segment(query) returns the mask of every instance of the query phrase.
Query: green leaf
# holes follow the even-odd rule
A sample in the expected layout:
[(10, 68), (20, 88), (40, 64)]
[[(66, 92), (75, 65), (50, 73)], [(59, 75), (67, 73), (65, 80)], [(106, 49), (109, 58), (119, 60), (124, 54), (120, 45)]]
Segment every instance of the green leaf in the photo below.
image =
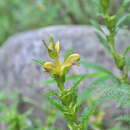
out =
[(124, 24), (123, 23), (126, 19), (126, 18), (130, 16), (130, 14), (126, 14), (122, 16), (118, 21), (116, 27), (120, 27), (122, 25), (120, 24)]
[(64, 106), (57, 100), (50, 97), (46, 95), (45, 95), (49, 102), (55, 106), (58, 110), (63, 111), (64, 111)]
[[(84, 78), (95, 77), (103, 77), (107, 75), (107, 73), (90, 73), (88, 74), (83, 74), (79, 75), (67, 76), (66, 79), (67, 81), (74, 80), (84, 77)], [(41, 82), (40, 81), (40, 85), (44, 85), (44, 86), (56, 83), (56, 81), (54, 80), (49, 80)]]
[(56, 81), (54, 80), (46, 80), (48, 81), (43, 81), (38, 84), (40, 85), (44, 86), (42, 85), (47, 86), (51, 84), (56, 84)]
[(32, 59), (33, 61), (41, 65), (45, 65), (43, 64), (46, 63), (40, 60)]
[(77, 95), (78, 90), (79, 89), (77, 89), (79, 85), (86, 77), (86, 75), (82, 75), (84, 76), (81, 76), (79, 80), (78, 80), (72, 85), (71, 89), (73, 92), (74, 90)]
[(49, 95), (58, 97), (59, 96), (58, 93), (50, 91), (51, 92), (48, 92)]
[(130, 1), (130, 0), (122, 0), (122, 2), (123, 6), (127, 5)]
[(93, 81), (91, 82), (90, 87), (92, 85), (96, 85), (102, 83), (100, 84), (105, 83), (105, 81), (109, 80), (113, 80), (116, 79), (112, 77), (114, 76), (107, 75), (106, 76), (100, 77), (99, 77)]
[(90, 107), (85, 109), (81, 118), (83, 124), (83, 128), (86, 129), (87, 129), (89, 122), (89, 120), (91, 116), (96, 109), (97, 103), (96, 102), (92, 104), (94, 105), (88, 106)]
[(92, 94), (94, 88), (89, 88), (85, 90), (78, 96), (77, 103), (79, 106), (84, 100), (85, 102), (86, 98)]
[(98, 32), (96, 32), (96, 34), (101, 44), (106, 48), (109, 53), (113, 52), (112, 51), (110, 46), (108, 42), (107, 43), (107, 39)]
[(72, 89), (76, 89), (78, 86), (82, 81), (83, 80), (87, 77), (86, 75), (82, 75), (79, 80), (78, 80), (73, 84)]
[(128, 57), (127, 60), (126, 67), (126, 71), (130, 71), (130, 57)]
[(7, 116), (3, 115), (1, 116), (0, 117), (0, 122), (6, 122), (7, 124), (8, 121)]
[(113, 73), (109, 70), (97, 64), (87, 61), (80, 61), (80, 64), (87, 68), (87, 69), (90, 68), (97, 71), (107, 73), (108, 75), (112, 75), (113, 77)]
[(100, 25), (94, 21), (92, 19), (91, 23), (96, 29), (103, 33), (104, 33), (104, 32)]
[(130, 46), (128, 46), (125, 51), (123, 55), (126, 56), (130, 50)]

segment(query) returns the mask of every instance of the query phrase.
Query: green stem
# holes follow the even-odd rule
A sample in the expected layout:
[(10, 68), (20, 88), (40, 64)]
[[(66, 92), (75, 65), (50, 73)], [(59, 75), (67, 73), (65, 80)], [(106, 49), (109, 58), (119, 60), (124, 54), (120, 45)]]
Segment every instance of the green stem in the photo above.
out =
[[(121, 81), (120, 79), (121, 83), (128, 83), (129, 82), (128, 79), (128, 72), (126, 72), (125, 67), (126, 63), (125, 62), (124, 56), (123, 58), (120, 54), (118, 54), (115, 44), (115, 40), (113, 35), (112, 39), (113, 39), (111, 44), (112, 46), (113, 51), (112, 55), (116, 65), (119, 70), (120, 70), (121, 74), (121, 79), (120, 77)], [(121, 67), (119, 64), (122, 64)], [(122, 63), (123, 61), (124, 63), (123, 64)], [(119, 58), (120, 57), (122, 58)]]
[[(107, 36), (106, 36), (108, 40), (108, 44), (110, 44), (112, 49), (112, 56), (116, 65), (116, 67), (120, 70), (121, 74), (121, 77), (118, 79), (122, 82), (120, 83), (128, 83), (129, 82), (128, 79), (128, 72), (126, 72), (125, 68), (126, 62), (124, 54), (118, 54), (117, 49), (115, 43), (116, 31), (115, 26), (110, 26), (108, 25), (112, 23), (107, 19), (109, 18), (110, 20), (111, 16), (110, 17), (108, 13), (108, 15), (105, 19), (105, 22), (107, 27), (109, 31), (109, 35)], [(127, 53), (127, 49), (126, 52), (124, 53)]]
[[(69, 94), (71, 95), (68, 94), (66, 97), (65, 94), (67, 93), (64, 93), (68, 90), (66, 90), (64, 85), (64, 81), (63, 81), (59, 79), (57, 81), (58, 88), (60, 88), (60, 93), (59, 91), (60, 94), (58, 95), (61, 95), (60, 99), (62, 103), (65, 107), (65, 111), (63, 112), (64, 116), (67, 121), (68, 125), (68, 127), (70, 130), (84, 130), (82, 129), (81, 129), (80, 124), (78, 121), (78, 119), (77, 112), (73, 111), (75, 110), (75, 105), (71, 105), (73, 104), (73, 100), (67, 100), (67, 99), (72, 97), (68, 97), (73, 95)], [(65, 99), (64, 97), (65, 95)]]
[(128, 72), (127, 72), (124, 70), (122, 70), (122, 74), (121, 79), (122, 83), (126, 83), (130, 84), (128, 77)]

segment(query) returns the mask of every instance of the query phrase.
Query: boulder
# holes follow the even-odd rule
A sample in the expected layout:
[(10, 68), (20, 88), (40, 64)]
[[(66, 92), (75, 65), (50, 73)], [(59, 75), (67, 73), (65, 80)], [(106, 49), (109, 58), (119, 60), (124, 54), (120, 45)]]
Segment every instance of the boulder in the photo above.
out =
[[(26, 95), (36, 95), (42, 91), (49, 89), (48, 87), (40, 85), (41, 80), (42, 81), (46, 81), (48, 79), (48, 75), (43, 73), (43, 71), (41, 67), (37, 64), (32, 61), (32, 59), (39, 59), (45, 61), (49, 60), (49, 57), (47, 56), (47, 52), (46, 48), (42, 45), (42, 40), (48, 41), (48, 36), (53, 36), (56, 42), (58, 39), (61, 43), (62, 49), (62, 56), (66, 49), (70, 48), (68, 47), (73, 47), (75, 52), (77, 52), (81, 54), (81, 59), (84, 59), (90, 61), (94, 61), (94, 62), (102, 65), (112, 70), (112, 71), (116, 71), (112, 60), (108, 53), (105, 52), (103, 47), (99, 42), (95, 34), (95, 30), (96, 31), (93, 27), (89, 26), (80, 26), (69, 25), (67, 26), (53, 26), (31, 31), (20, 33), (13, 36), (8, 39), (1, 48), (0, 51), (0, 88), (8, 88), (14, 91), (16, 90), (21, 92)], [(117, 42), (120, 49), (121, 50), (122, 50), (129, 44), (130, 38), (130, 37), (124, 37), (123, 34), (128, 33), (126, 34), (130, 34), (129, 32), (125, 30), (126, 31), (120, 31), (118, 35), (117, 36)], [(75, 69), (78, 74), (78, 70), (80, 70), (80, 73), (88, 72), (88, 70), (81, 67), (82, 68), (77, 68)]]
[[(48, 61), (49, 59), (46, 48), (42, 45), (42, 40), (48, 41), (48, 36), (53, 36), (56, 42), (58, 39), (61, 43), (62, 49), (62, 57), (66, 49), (70, 48), (70, 47), (74, 49), (74, 52), (80, 53), (81, 57), (81, 59), (83, 59), (97, 63), (107, 68), (112, 70), (113, 72), (117, 73), (117, 71), (112, 60), (110, 55), (106, 52), (102, 45), (99, 43), (98, 39), (95, 34), (96, 29), (90, 26), (84, 26), (80, 25), (78, 26), (72, 25), (68, 25), (66, 26), (52, 26), (36, 30), (32, 30), (30, 31), (17, 34), (9, 38), (0, 49), (0, 88), (7, 88), (11, 90), (12, 92), (15, 91), (21, 92), (22, 94), (26, 96), (30, 96), (37, 100), (41, 100), (39, 97), (40, 94), (50, 89), (53, 89), (53, 86), (50, 87), (41, 85), (40, 82), (48, 80), (48, 75), (44, 73), (41, 67), (37, 64), (32, 61), (32, 59), (39, 59), (44, 61)], [(124, 50), (125, 47), (129, 45), (130, 37), (126, 37), (125, 33), (129, 36), (130, 32), (126, 30), (120, 30), (118, 34), (117, 35), (117, 45), (119, 49), (120, 52)], [(91, 72), (91, 71), (85, 68), (81, 67), (75, 68), (75, 67), (71, 70), (72, 74), (78, 73), (84, 73)]]

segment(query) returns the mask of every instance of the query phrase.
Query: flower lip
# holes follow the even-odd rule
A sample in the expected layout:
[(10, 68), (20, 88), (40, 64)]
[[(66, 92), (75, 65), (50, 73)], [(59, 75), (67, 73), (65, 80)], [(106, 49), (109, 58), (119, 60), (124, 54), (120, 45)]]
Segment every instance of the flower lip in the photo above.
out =
[(51, 62), (46, 62), (43, 66), (46, 72), (55, 72), (55, 68), (56, 68), (55, 64), (54, 64)]
[(66, 60), (64, 64), (69, 67), (70, 66), (75, 65), (79, 65), (80, 55), (76, 53), (71, 55), (66, 59)]

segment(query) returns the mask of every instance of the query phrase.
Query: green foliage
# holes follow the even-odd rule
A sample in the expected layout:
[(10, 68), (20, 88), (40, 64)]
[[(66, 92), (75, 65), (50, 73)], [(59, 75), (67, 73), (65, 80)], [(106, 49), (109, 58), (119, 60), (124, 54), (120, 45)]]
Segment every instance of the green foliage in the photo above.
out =
[[(67, 67), (68, 72), (71, 66), (75, 65), (79, 65), (78, 64), (80, 57), (80, 55), (78, 54), (74, 54), (72, 53), (72, 49), (67, 51), (64, 58), (64, 62), (62, 63), (60, 60), (60, 54), (59, 56), (60, 50), (60, 46), (58, 41), (55, 45), (54, 40), (52, 40), (51, 39), (49, 47), (45, 42), (45, 47), (46, 47), (48, 51), (48, 56), (49, 54), (50, 58), (54, 60), (54, 62), (45, 62), (44, 65), (41, 64), (44, 69), (47, 70), (47, 71), (52, 79), (53, 80), (51, 80), (44, 82), (44, 86), (46, 84), (47, 85), (55, 82), (57, 86), (58, 90), (58, 92), (53, 92), (49, 91), (49, 92), (46, 96), (49, 102), (53, 105), (60, 111), (61, 111), (64, 116), (65, 120), (66, 118), (68, 128), (71, 130), (85, 130), (88, 128), (90, 121), (90, 117), (92, 116), (93, 112), (95, 112), (97, 108), (96, 107), (97, 104), (96, 99), (89, 107), (89, 109), (85, 109), (82, 111), (86, 111), (81, 115), (80, 112), (82, 107), (81, 107), (87, 96), (91, 94), (93, 89), (86, 90), (80, 95), (78, 95), (79, 84), (86, 78), (101, 77), (107, 76), (108, 75), (112, 75), (112, 73), (106, 69), (97, 65), (95, 66), (90, 65), (90, 63), (84, 62), (82, 61), (81, 63), (86, 66), (92, 66), (92, 68), (96, 68), (96, 70), (100, 69), (102, 71), (99, 73), (95, 73), (76, 75), (67, 77), (67, 73), (60, 73), (63, 71), (64, 67), (68, 66)], [(68, 88), (65, 87), (65, 83), (69, 80), (74, 80), (73, 85)], [(50, 52), (55, 52), (53, 51), (57, 52), (55, 56), (55, 53), (51, 53), (51, 55), (50, 56)], [(97, 119), (96, 121), (95, 119), (95, 124), (99, 121), (99, 119)], [(103, 117), (100, 118), (100, 122), (102, 122)], [(80, 113), (81, 117), (81, 118), (78, 116)], [(97, 127), (98, 126), (94, 125), (91, 126)], [(58, 67), (58, 71), (57, 69)]]
[[(100, 0), (101, 3), (98, 3), (98, 8), (100, 12), (100, 16), (102, 16), (103, 20), (105, 25), (108, 30), (108, 33), (105, 33), (102, 28), (97, 24), (99, 23), (92, 22), (92, 23), (96, 28), (98, 30), (97, 35), (101, 44), (108, 50), (109, 54), (111, 54), (116, 66), (119, 70), (121, 73), (121, 75), (119, 76), (115, 76), (110, 72), (108, 76), (99, 78), (91, 83), (91, 86), (95, 86), (97, 88), (98, 86), (98, 93), (101, 97), (101, 98), (102, 101), (114, 100), (114, 98), (117, 102), (117, 108), (120, 107), (124, 108), (123, 109), (127, 108), (130, 104), (129, 102), (130, 96), (130, 89), (129, 91), (130, 86), (130, 82), (128, 77), (129, 69), (129, 59), (127, 56), (129, 52), (129, 45), (124, 52), (120, 53), (118, 53), (118, 51), (116, 47), (116, 40), (115, 40), (117, 32), (123, 23), (129, 15), (130, 14), (125, 14), (124, 16), (120, 16), (119, 13), (121, 8), (126, 6), (126, 2), (128, 5), (130, 1), (125, 1), (125, 0), (121, 2), (120, 8), (116, 10), (115, 14), (112, 14), (111, 11), (111, 7), (110, 3), (108, 4), (110, 1), (104, 0)], [(117, 116), (116, 120), (129, 123), (130, 116), (128, 115), (122, 115), (118, 117)], [(99, 66), (100, 67), (95, 67), (97, 66), (92, 64), (83, 63), (82, 65), (83, 65), (86, 67), (94, 69), (97, 68), (98, 71), (106, 71), (105, 69)], [(118, 125), (111, 129), (118, 129), (120, 125), (118, 127)], [(111, 83), (109, 80), (109, 82), (106, 80), (111, 79)]]
[(41, 65), (45, 65), (43, 64), (46, 63), (40, 60), (33, 59), (33, 61)]
[[(0, 25), (0, 29), (1, 27), (0, 34), (0, 45), (2, 45), (5, 40), (10, 36), (19, 32), (46, 26), (50, 25), (67, 24), (90, 24), (92, 20), (94, 20), (101, 21), (100, 17), (96, 19), (97, 11), (98, 13), (97, 8), (98, 6), (100, 11), (99, 1), (97, 0), (46, 0), (22, 0), (22, 2), (19, 0), (0, 0), (0, 18), (1, 16)], [(128, 13), (126, 13), (130, 10), (129, 5), (129, 1), (125, 0), (122, 0), (121, 3), (121, 8), (119, 5), (118, 9), (119, 14), (121, 14), (120, 18), (122, 18), (121, 22), (119, 23), (125, 22), (129, 27), (129, 21), (130, 17)], [(118, 7), (118, 3), (114, 3), (114, 2), (115, 1), (111, 0), (111, 6), (113, 11), (117, 5)], [(128, 6), (127, 7), (127, 8), (124, 7)], [(123, 20), (126, 19), (125, 21)]]
[[(19, 0), (13, 0), (11, 1), (8, 0), (4, 1), (0, 1), (0, 13), (1, 17), (0, 26), (2, 31), (0, 33), (1, 34), (0, 43), (6, 39), (10, 35), (18, 31), (22, 31), (31, 28), (35, 28), (49, 25), (54, 24), (58, 24), (63, 23), (68, 24), (72, 23), (77, 24), (82, 24), (91, 23), (97, 30), (96, 34), (100, 42), (109, 53), (112, 57), (118, 70), (120, 71), (120, 75), (116, 75), (110, 70), (97, 64), (87, 61), (80, 60), (80, 64), (84, 67), (93, 70), (93, 73), (87, 73), (70, 76), (67, 75), (72, 66), (79, 64), (80, 56), (79, 54), (73, 54), (73, 49), (68, 49), (65, 54), (64, 61), (60, 61), (60, 45), (58, 41), (55, 45), (53, 38), (48, 39), (50, 43), (49, 47), (43, 40), (45, 46), (48, 51), (48, 54), (53, 61), (54, 62), (43, 62), (43, 61), (34, 59), (33, 61), (42, 66), (52, 79), (41, 83), (43, 85), (50, 85), (55, 83), (57, 87), (57, 91), (50, 91), (43, 96), (48, 100), (50, 104), (44, 103), (39, 107), (43, 109), (43, 113), (45, 113), (46, 117), (44, 124), (41, 120), (37, 119), (30, 120), (29, 115), (33, 113), (30, 108), (27, 112), (20, 112), (19, 110), (21, 102), (25, 100), (18, 95), (14, 94), (10, 97), (5, 97), (6, 94), (1, 91), (0, 96), (0, 122), (4, 122), (7, 126), (9, 130), (61, 130), (54, 124), (61, 119), (65, 119), (67, 125), (70, 130), (103, 130), (107, 128), (103, 127), (105, 126), (104, 119), (105, 114), (103, 105), (107, 108), (109, 101), (114, 100), (116, 101), (116, 107), (124, 109), (130, 106), (130, 83), (129, 78), (130, 64), (130, 60), (129, 56), (130, 46), (127, 47), (124, 52), (118, 53), (116, 46), (116, 35), (118, 31), (124, 24), (129, 18), (130, 14), (128, 13), (122, 14), (128, 10), (124, 9), (129, 5), (130, 0), (122, 0), (119, 4), (119, 8), (115, 9), (115, 5), (113, 0), (94, 0), (90, 1), (76, 0), (41, 0), (33, 1), (31, 0), (27, 1), (23, 0), (19, 5)], [(124, 123), (127, 123), (129, 127), (130, 119), (130, 114), (125, 115), (121, 115), (112, 120), (117, 120), (117, 124), (108, 130), (125, 130)], [(81, 92), (79, 91), (79, 87), (83, 80), (88, 78), (92, 80), (89, 85)], [(6, 102), (14, 97), (16, 99), (12, 105), (7, 105)], [(102, 24), (104, 24), (108, 31), (106, 34), (104, 30), (100, 25), (100, 20), (102, 20)], [(28, 101), (33, 104), (37, 106), (37, 103), (29, 99)], [(66, 87), (66, 83), (69, 83), (70, 80), (72, 84)], [(93, 20), (91, 19), (97, 19), (97, 23)], [(95, 18), (97, 14), (100, 18)], [(90, 20), (86, 20), (86, 18), (91, 18)], [(95, 7), (93, 10), (90, 8)], [(7, 13), (11, 10), (11, 13)], [(8, 8), (5, 7), (8, 5)]]
[[(0, 16), (1, 18), (0, 22), (0, 26), (1, 30), (0, 31), (0, 45), (4, 44), (3, 43), (9, 36), (18, 32), (25, 31), (31, 29), (35, 29), (41, 27), (50, 25), (65, 24), (85, 24), (89, 22), (89, 18), (92, 17), (94, 17), (94, 15), (88, 15), (93, 12), (91, 10), (90, 12), (91, 4), (92, 6), (91, 1), (69, 0), (64, 1), (62, 0), (22, 0), (22, 2), (19, 0), (0, 0)], [(69, 3), (71, 2), (72, 4)], [(88, 5), (89, 2), (89, 7)], [(72, 7), (73, 4), (73, 9)], [(88, 20), (85, 19), (87, 18)]]
[[(116, 66), (121, 72), (123, 74), (119, 77), (117, 77), (119, 81), (123, 83), (128, 83), (129, 85), (128, 76), (128, 70), (126, 69), (127, 63), (127, 58), (126, 56), (129, 50), (129, 46), (123, 53), (118, 53), (116, 46), (116, 35), (120, 26), (124, 21), (130, 14), (127, 14), (122, 17), (121, 18), (119, 14), (118, 16), (119, 9), (118, 11), (117, 9), (115, 14), (111, 14), (111, 3), (110, 5), (111, 0), (107, 1), (108, 0), (99, 0), (98, 7), (99, 11), (100, 9), (100, 14), (108, 31), (108, 33), (105, 33), (101, 27), (96, 22), (92, 22), (92, 23), (96, 28), (99, 31), (95, 33), (97, 34), (97, 35), (101, 44), (105, 47), (112, 56)], [(120, 6), (125, 6), (123, 5), (127, 3), (130, 1), (123, 1)]]

